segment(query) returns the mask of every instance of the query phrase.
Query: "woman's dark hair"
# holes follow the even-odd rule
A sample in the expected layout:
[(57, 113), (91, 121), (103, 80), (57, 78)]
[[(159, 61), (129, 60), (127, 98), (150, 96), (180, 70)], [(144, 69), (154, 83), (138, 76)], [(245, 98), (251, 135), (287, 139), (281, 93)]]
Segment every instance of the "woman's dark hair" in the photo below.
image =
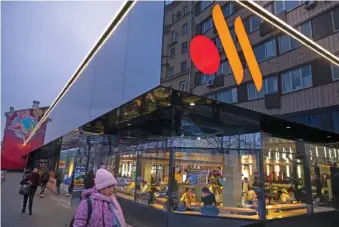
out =
[(191, 189), (187, 187), (185, 190), (187, 192)]
[(202, 190), (202, 192), (207, 193), (209, 193), (210, 192), (208, 188), (207, 187), (203, 187)]

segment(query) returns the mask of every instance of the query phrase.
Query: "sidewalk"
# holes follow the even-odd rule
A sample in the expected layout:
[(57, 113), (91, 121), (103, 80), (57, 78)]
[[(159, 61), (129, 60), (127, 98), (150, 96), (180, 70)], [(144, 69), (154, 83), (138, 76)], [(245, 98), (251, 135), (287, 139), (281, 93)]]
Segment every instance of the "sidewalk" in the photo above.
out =
[(56, 195), (47, 189), (45, 191), (45, 198), (39, 198), (40, 188), (38, 188), (33, 205), (33, 216), (29, 216), (28, 214), (21, 214), (23, 196), (18, 194), (20, 186), (19, 182), (20, 182), (22, 175), (21, 173), (7, 173), (6, 180), (1, 185), (1, 227), (68, 227), (74, 215), (76, 208), (70, 206), (70, 197), (65, 197), (65, 194)]
[(58, 201), (55, 196), (48, 193), (44, 199), (39, 197), (40, 188), (38, 189), (36, 197), (34, 198), (33, 209), (33, 216), (29, 216), (28, 214), (21, 214), (21, 210), (22, 206), (23, 196), (19, 195), (18, 193), (20, 186), (19, 184), (22, 174), (18, 173), (7, 173), (6, 179), (1, 185), (1, 226), (4, 227), (60, 227), (64, 226), (68, 227), (71, 220), (72, 220), (75, 210), (75, 208), (65, 206), (63, 203)]

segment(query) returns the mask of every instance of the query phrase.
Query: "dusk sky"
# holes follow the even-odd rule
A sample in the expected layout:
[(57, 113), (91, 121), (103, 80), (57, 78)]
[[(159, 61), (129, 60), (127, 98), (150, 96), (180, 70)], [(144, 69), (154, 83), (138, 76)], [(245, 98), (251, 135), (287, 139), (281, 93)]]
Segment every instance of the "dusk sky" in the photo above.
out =
[(76, 1), (72, 2), (47, 2), (49, 1), (25, 2), (1, 2), (1, 108), (1, 141), (4, 128), (5, 120), (4, 112), (8, 111), (10, 106), (14, 106), (15, 109), (30, 108), (33, 100), (40, 101), (40, 106), (48, 106), (54, 100), (69, 78), (70, 78), (115, 14), (122, 2), (115, 1), (95, 2), (90, 2), (86, 1), (80, 2)]

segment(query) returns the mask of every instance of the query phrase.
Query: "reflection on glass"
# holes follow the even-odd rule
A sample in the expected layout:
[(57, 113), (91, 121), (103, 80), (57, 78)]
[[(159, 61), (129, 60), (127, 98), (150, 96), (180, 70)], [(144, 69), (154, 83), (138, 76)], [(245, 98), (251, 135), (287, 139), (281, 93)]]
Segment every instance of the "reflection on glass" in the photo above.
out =
[(306, 214), (307, 212), (306, 198), (304, 180), (304, 169), (303, 160), (305, 156), (297, 148), (295, 141), (288, 140), (271, 137), (267, 135), (263, 135), (262, 139), (263, 147), (263, 152), (265, 171), (265, 201), (267, 213), (267, 219), (281, 218), (298, 215)]
[(158, 109), (158, 107), (163, 106), (169, 106), (171, 102), (171, 90), (167, 88), (158, 88), (146, 94), (145, 97), (144, 113), (146, 114), (154, 111)]
[(157, 149), (143, 150), (141, 154), (140, 153), (141, 158), (139, 160), (140, 170), (137, 174), (137, 178), (140, 184), (140, 185), (136, 191), (136, 201), (145, 205), (149, 205), (155, 208), (163, 210), (167, 210), (168, 192), (169, 166), (169, 153), (164, 149)]
[(334, 205), (335, 201), (336, 188), (333, 185), (334, 179), (334, 175), (338, 173), (339, 169), (337, 166), (339, 163), (339, 149), (331, 147), (318, 146), (309, 144), (307, 144), (306, 149), (307, 155), (310, 161), (310, 167), (312, 190), (312, 195), (314, 206), (314, 211), (317, 212), (328, 211)]
[(134, 200), (135, 186), (136, 173), (137, 153), (134, 151), (130, 151), (126, 150), (128, 151), (122, 151), (117, 154), (119, 161), (118, 166), (118, 174), (116, 178), (118, 182), (116, 189), (116, 194), (121, 197), (126, 199), (133, 200)]
[(260, 152), (260, 133), (256, 134), (227, 137), (191, 137), (185, 136), (173, 138), (172, 144), (177, 148), (172, 148), (174, 155), (174, 164), (172, 190), (172, 195), (173, 201), (171, 209), (175, 212), (179, 212), (187, 214), (243, 218), (258, 219), (257, 210), (258, 198), (254, 189), (255, 180), (258, 172), (257, 159), (257, 152)]

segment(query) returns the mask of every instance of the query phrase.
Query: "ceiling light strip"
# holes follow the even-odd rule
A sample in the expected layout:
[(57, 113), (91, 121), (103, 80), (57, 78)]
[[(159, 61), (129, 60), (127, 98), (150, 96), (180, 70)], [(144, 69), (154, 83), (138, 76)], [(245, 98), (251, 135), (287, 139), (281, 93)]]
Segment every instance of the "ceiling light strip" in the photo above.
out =
[(312, 50), (332, 63), (339, 67), (339, 58), (324, 48), (313, 40), (309, 38), (276, 16), (258, 4), (251, 0), (244, 1), (236, 0), (237, 4), (238, 3), (260, 17), (280, 30), (289, 35), (298, 41), (305, 46)]
[(56, 98), (47, 110), (37, 125), (32, 131), (27, 139), (25, 140), (24, 145), (26, 145), (31, 139), (44, 122), (48, 119), (48, 117), (58, 103), (72, 86), (92, 59), (105, 43), (110, 36), (128, 14), (133, 7), (137, 1), (124, 1), (121, 6), (106, 29), (104, 31), (99, 37), (98, 41), (94, 45), (89, 53), (82, 62), (76, 71), (73, 75), (68, 81)]

